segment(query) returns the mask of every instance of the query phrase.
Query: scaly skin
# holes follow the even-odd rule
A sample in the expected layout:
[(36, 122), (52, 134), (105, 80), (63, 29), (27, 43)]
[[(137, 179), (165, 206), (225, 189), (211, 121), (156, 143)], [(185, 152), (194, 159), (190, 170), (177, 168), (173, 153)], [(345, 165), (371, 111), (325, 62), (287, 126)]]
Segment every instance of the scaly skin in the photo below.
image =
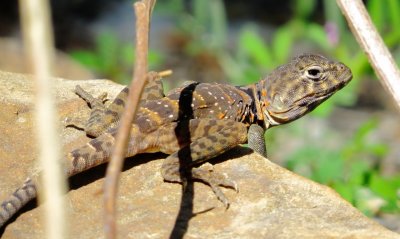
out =
[[(170, 155), (165, 160), (161, 169), (162, 175), (166, 181), (182, 183), (185, 179), (197, 179), (209, 185), (219, 200), (226, 206), (230, 204), (218, 186), (236, 188), (236, 184), (218, 173), (195, 167), (200, 164), (238, 145), (249, 141), (251, 147), (257, 152), (265, 154), (264, 140), (262, 136), (265, 130), (271, 127), (290, 122), (301, 117), (309, 112), (347, 84), (352, 78), (351, 70), (342, 64), (317, 55), (302, 55), (295, 58), (285, 65), (279, 67), (258, 83), (241, 87), (219, 84), (188, 82), (164, 96), (160, 79), (156, 73), (152, 72), (148, 75), (148, 84), (145, 89), (136, 118), (132, 125), (126, 157), (149, 152), (162, 152)], [(116, 131), (128, 91), (126, 87), (107, 109), (103, 104), (104, 95), (98, 98), (94, 98), (78, 86), (75, 92), (88, 102), (92, 109), (90, 118), (83, 127), (87, 134), (95, 138), (83, 146), (69, 153), (65, 158), (67, 175), (71, 176), (108, 161), (114, 144)], [(19, 209), (37, 195), (38, 175), (33, 175), (0, 206), (0, 226), (4, 225)]]

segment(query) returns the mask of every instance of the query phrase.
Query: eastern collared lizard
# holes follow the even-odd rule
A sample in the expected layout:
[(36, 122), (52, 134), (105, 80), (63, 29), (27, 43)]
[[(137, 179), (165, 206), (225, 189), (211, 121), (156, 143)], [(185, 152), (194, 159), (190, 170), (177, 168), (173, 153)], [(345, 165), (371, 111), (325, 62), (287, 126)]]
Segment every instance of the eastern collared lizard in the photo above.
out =
[[(318, 55), (305, 54), (294, 58), (288, 63), (277, 68), (259, 82), (246, 86), (234, 86), (222, 84), (189, 82), (164, 96), (161, 80), (157, 73), (150, 72), (147, 77), (149, 81), (144, 91), (138, 112), (130, 130), (130, 138), (125, 156), (129, 157), (141, 153), (162, 152), (170, 155), (164, 161), (161, 170), (164, 181), (181, 183), (189, 177), (209, 185), (219, 200), (228, 206), (229, 202), (218, 186), (228, 187), (236, 189), (236, 184), (219, 173), (198, 166), (207, 161), (240, 144), (248, 142), (257, 153), (265, 154), (263, 134), (266, 129), (298, 119), (312, 110), (347, 84), (353, 78), (350, 69), (343, 64)], [(65, 158), (67, 176), (71, 176), (108, 161), (114, 143), (120, 116), (127, 98), (128, 88), (124, 89), (107, 108), (103, 103), (104, 94), (96, 99), (77, 85), (76, 93), (92, 107), (90, 118), (83, 127), (88, 135), (94, 138), (83, 146), (68, 153)], [(28, 202), (37, 196), (39, 172), (26, 180), (0, 207), (0, 227), (4, 225), (12, 216)]]

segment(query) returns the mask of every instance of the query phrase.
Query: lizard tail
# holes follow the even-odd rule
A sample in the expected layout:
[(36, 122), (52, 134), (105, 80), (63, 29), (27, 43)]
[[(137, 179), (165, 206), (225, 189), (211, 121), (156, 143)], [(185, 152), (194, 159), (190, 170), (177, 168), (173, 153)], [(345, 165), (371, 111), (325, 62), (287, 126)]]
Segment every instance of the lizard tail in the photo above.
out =
[(0, 228), (18, 211), (31, 200), (35, 198), (37, 195), (37, 189), (35, 185), (35, 184), (31, 178), (28, 178), (22, 186), (22, 187), (18, 188), (8, 199), (1, 204), (0, 209)]
[[(111, 153), (111, 149), (114, 144), (115, 139), (116, 129), (109, 131), (100, 136), (90, 141), (85, 145), (68, 153), (64, 161), (67, 163), (66, 168), (66, 172), (68, 177), (84, 171), (100, 164), (102, 164), (108, 161)], [(26, 204), (37, 196), (37, 180), (38, 176), (34, 175), (26, 180), (24, 184), (19, 188), (5, 201), (0, 205), (0, 228)], [(141, 150), (145, 150), (148, 144), (142, 142), (141, 147), (139, 147), (134, 144), (129, 145), (126, 156), (134, 156)], [(141, 142), (137, 127), (132, 126), (131, 133), (132, 137), (136, 136), (134, 142)]]

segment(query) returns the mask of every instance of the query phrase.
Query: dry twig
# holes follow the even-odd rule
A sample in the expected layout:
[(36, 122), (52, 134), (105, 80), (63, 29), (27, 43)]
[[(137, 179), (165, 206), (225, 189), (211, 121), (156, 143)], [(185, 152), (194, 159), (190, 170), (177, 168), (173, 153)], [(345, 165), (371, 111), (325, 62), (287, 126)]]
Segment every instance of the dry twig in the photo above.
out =
[(394, 99), (399, 109), (400, 109), (400, 72), (396, 65), (394, 60), (379, 34), (373, 24), (361, 0), (336, 0), (346, 18), (354, 35), (366, 54), (379, 79), (384, 87)]
[(66, 235), (65, 226), (64, 205), (63, 196), (66, 190), (66, 184), (64, 172), (60, 163), (61, 155), (61, 149), (56, 128), (56, 111), (52, 94), (52, 87), (51, 70), (54, 57), (54, 46), (52, 34), (49, 5), (48, 1), (44, 0), (37, 1), (25, 0), (20, 2), (20, 8), (24, 37), (25, 47), (28, 51), (30, 65), (34, 73), (36, 88), (35, 101), (36, 99), (36, 109), (35, 113), (37, 126), (37, 135), (39, 142), (39, 158), (41, 169), (43, 169), (42, 185), (44, 190), (39, 190), (39, 198), (41, 202), (46, 201), (45, 205), (45, 212), (46, 232), (47, 238), (64, 238)]
[(156, 0), (144, 0), (135, 3), (134, 6), (136, 17), (136, 59), (134, 67), (134, 72), (133, 79), (130, 86), (128, 99), (120, 124), (114, 149), (112, 153), (110, 163), (107, 170), (104, 188), (105, 225), (105, 230), (106, 238), (116, 238), (116, 199), (118, 185), (119, 175), (121, 171), (132, 122), (137, 109), (138, 104), (140, 100), (141, 94), (146, 83), (148, 46), (149, 26), (150, 16), (155, 4)]

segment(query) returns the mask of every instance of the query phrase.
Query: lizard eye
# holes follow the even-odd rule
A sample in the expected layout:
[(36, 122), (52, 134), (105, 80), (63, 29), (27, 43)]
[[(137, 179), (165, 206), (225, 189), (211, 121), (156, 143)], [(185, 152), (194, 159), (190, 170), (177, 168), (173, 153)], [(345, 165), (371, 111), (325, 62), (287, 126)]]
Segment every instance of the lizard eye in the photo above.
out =
[(307, 69), (305, 73), (307, 77), (313, 80), (319, 80), (321, 78), (321, 74), (323, 71), (324, 70), (320, 67), (318, 66), (314, 66)]

